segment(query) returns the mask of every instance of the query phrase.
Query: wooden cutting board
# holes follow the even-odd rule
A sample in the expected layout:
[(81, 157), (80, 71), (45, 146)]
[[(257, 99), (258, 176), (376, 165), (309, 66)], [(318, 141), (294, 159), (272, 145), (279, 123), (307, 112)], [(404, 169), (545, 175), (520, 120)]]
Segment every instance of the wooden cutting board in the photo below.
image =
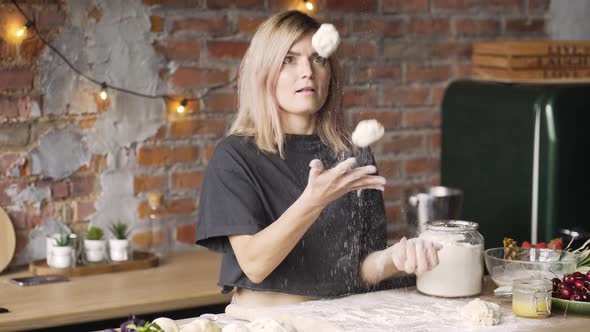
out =
[(11, 221), (5, 211), (0, 207), (0, 273), (4, 270), (12, 260), (15, 250), (16, 240), (15, 231)]

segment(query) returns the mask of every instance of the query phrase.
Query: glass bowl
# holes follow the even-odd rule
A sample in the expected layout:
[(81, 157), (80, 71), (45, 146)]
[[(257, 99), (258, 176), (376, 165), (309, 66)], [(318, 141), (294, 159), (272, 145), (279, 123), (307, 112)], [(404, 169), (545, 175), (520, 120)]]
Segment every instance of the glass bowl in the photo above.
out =
[(562, 278), (564, 274), (571, 273), (576, 269), (577, 255), (573, 253), (560, 250), (535, 248), (520, 248), (515, 260), (504, 259), (505, 247), (487, 249), (484, 252), (484, 259), (487, 270), (494, 282), (499, 286), (503, 286), (512, 285), (512, 281), (516, 279), (532, 278), (539, 279), (543, 278), (549, 280), (555, 277)]

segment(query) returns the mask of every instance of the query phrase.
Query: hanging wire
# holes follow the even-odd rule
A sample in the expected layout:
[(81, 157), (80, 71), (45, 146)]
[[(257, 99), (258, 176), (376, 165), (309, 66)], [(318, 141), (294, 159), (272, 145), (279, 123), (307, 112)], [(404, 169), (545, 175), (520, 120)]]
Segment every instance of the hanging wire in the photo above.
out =
[[(77, 68), (55, 47), (42, 36), (33, 19), (30, 19), (24, 12), (16, 1), (17, 0), (11, 0), (11, 1), (20, 13), (27, 21), (25, 26), (33, 30), (41, 42), (51, 49), (56, 54), (67, 64), (70, 69), (80, 76), (101, 87), (102, 90), (110, 89), (139, 97), (153, 99), (158, 99), (162, 98), (167, 99), (173, 99), (167, 95), (150, 95), (111, 85), (100, 81), (86, 74)], [(182, 100), (185, 105), (190, 101), (198, 101), (212, 91), (231, 85), (236, 80), (236, 76), (228, 82), (215, 85), (202, 89), (200, 93), (196, 97), (184, 98)]]

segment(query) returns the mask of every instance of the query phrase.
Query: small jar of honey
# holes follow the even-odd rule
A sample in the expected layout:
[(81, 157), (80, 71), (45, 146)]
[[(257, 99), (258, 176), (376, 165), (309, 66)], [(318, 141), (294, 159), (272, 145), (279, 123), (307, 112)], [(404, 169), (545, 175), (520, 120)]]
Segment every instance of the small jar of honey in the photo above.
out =
[(552, 285), (551, 281), (542, 279), (518, 279), (513, 281), (513, 286), (512, 305), (513, 311), (516, 316), (532, 318), (545, 318), (551, 315), (551, 299)]

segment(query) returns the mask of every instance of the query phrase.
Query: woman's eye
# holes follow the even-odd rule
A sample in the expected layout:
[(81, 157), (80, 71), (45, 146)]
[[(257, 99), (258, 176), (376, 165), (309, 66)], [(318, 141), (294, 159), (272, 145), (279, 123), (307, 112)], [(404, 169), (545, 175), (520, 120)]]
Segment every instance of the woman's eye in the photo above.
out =
[(316, 56), (314, 59), (315, 62), (317, 63), (324, 64), (326, 61), (326, 59), (320, 56)]
[(288, 64), (293, 62), (293, 57), (289, 56), (286, 56), (283, 61), (283, 64)]

